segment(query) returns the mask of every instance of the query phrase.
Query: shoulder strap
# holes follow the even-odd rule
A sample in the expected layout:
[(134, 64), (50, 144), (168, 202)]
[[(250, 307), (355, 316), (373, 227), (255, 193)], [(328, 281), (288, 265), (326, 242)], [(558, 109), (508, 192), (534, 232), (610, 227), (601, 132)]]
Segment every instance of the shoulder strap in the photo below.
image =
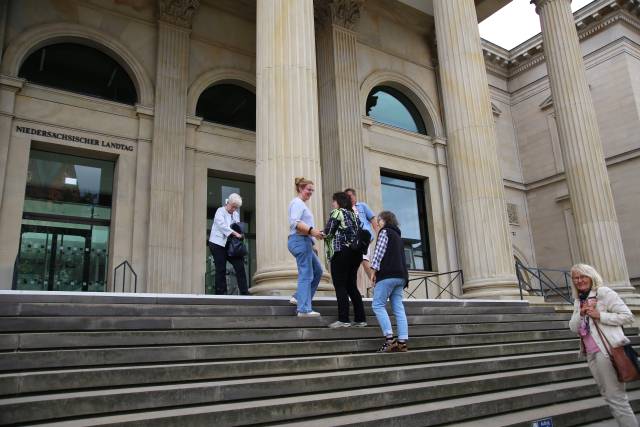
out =
[(602, 332), (599, 326), (597, 321), (594, 319), (592, 319), (598, 333), (605, 347), (605, 349), (610, 357), (611, 359), (611, 352), (610, 350), (611, 346), (609, 342)]

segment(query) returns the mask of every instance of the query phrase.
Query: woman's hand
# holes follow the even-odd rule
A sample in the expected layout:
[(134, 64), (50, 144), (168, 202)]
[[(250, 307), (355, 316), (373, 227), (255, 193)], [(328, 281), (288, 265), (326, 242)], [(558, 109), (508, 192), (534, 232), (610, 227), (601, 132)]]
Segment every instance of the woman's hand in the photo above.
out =
[(590, 306), (585, 309), (585, 314), (592, 318), (592, 319), (599, 320), (600, 318), (600, 313), (595, 306)]
[(324, 237), (323, 233), (319, 230), (315, 228), (313, 228), (310, 234), (317, 239), (318, 239), (322, 240)]
[(243, 237), (243, 235), (237, 232), (233, 231), (232, 230), (232, 235), (237, 238), (240, 239), (244, 238)]
[(369, 277), (374, 287), (375, 287), (376, 279), (376, 271), (372, 269)]

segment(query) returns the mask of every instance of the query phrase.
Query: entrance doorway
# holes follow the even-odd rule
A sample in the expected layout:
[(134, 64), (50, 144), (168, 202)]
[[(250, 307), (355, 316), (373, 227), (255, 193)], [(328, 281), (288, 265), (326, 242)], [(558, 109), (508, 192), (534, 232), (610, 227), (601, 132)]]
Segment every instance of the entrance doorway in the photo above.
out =
[(109, 235), (114, 162), (32, 149), (30, 156), (28, 175), (18, 256), (16, 262), (13, 289), (55, 291), (105, 291), (107, 282)]

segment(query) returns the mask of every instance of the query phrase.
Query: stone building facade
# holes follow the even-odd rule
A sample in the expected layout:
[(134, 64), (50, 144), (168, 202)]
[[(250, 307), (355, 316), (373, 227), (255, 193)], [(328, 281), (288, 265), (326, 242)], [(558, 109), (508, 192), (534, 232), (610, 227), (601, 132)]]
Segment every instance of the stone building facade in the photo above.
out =
[[(463, 270), (465, 281), (453, 293), (470, 298), (519, 298), (513, 256), (526, 265), (565, 269), (578, 259), (595, 264), (618, 290), (629, 295), (640, 276), (640, 220), (634, 209), (640, 205), (640, 22), (637, 0), (598, 0), (571, 16), (568, 0), (537, 0), (544, 33), (509, 51), (480, 40), (476, 24), (507, 1), (311, 0), (27, 0), (2, 2), (0, 88), (0, 289), (83, 290), (202, 294), (210, 290), (212, 273), (206, 240), (214, 211), (231, 191), (243, 195), (242, 221), (247, 222), (250, 254), (248, 264), (254, 295), (287, 294), (295, 287), (296, 267), (286, 248), (286, 211), (296, 175), (314, 179), (317, 191), (310, 203), (319, 224), (325, 217), (331, 193), (350, 186), (375, 210), (398, 210), (413, 274)], [(131, 279), (124, 260), (137, 272), (137, 286)], [(320, 288), (331, 291), (328, 275)]]

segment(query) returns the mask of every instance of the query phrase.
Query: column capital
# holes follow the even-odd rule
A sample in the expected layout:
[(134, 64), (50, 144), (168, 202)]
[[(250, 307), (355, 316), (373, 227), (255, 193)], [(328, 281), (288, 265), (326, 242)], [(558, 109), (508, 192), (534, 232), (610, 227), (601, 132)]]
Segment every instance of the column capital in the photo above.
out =
[(319, 26), (323, 26), (329, 24), (337, 25), (345, 28), (349, 30), (353, 29), (359, 20), (361, 7), (366, 0), (316, 0), (314, 3), (314, 8), (316, 20)]
[(191, 28), (193, 15), (195, 11), (200, 5), (200, 0), (159, 0), (158, 4), (159, 20), (183, 27), (187, 28)]
[(540, 11), (546, 4), (557, 1), (567, 1), (571, 4), (571, 0), (530, 0), (530, 4), (534, 4), (535, 6), (536, 13), (540, 14)]

